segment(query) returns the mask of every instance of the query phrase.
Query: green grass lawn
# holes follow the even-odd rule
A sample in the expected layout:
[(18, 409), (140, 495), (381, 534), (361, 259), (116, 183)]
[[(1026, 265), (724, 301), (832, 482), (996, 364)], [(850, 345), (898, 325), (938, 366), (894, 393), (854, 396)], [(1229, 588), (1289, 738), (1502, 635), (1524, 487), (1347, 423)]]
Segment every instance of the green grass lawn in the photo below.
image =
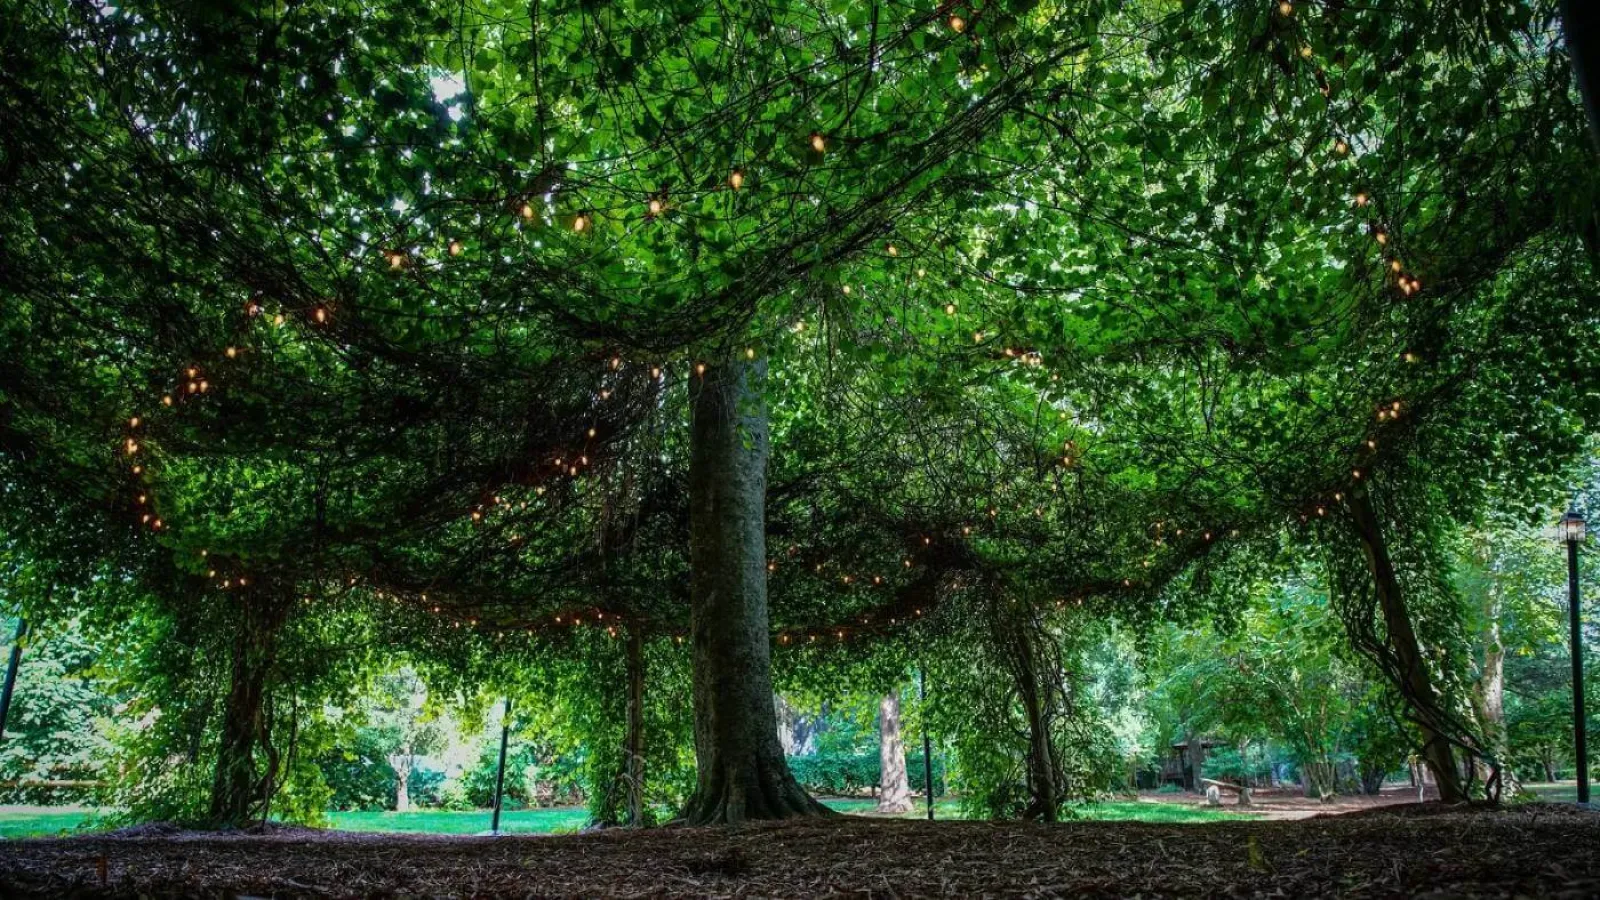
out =
[[(1576, 781), (1540, 783), (1526, 783), (1522, 786), (1537, 797), (1540, 801), (1573, 803), (1577, 801)], [(1591, 783), (1591, 800), (1595, 794), (1594, 785)]]
[[(1254, 814), (1242, 814), (1176, 804), (1129, 801), (1110, 801), (1075, 805), (1070, 808), (1084, 821), (1135, 821), (1161, 823), (1183, 823), (1234, 820), (1245, 818), (1255, 818)], [(875, 801), (868, 799), (827, 799), (825, 804), (839, 811), (856, 814), (870, 813), (875, 808)], [(958, 801), (946, 799), (936, 802), (935, 813), (937, 819), (962, 819)], [(924, 805), (919, 801), (917, 806), (903, 818), (923, 818), (926, 814)]]
[[(490, 812), (419, 810), (405, 813), (385, 812), (329, 812), (329, 826), (338, 830), (401, 833), (474, 834), (489, 830)], [(92, 828), (103, 812), (94, 808), (0, 806), (0, 838), (52, 836)], [(1082, 820), (1188, 823), (1245, 818), (1249, 816), (1182, 805), (1120, 801), (1077, 805), (1072, 808)], [(579, 830), (586, 822), (585, 812), (581, 807), (508, 811), (502, 814), (501, 830), (510, 833), (559, 833)], [(869, 814), (876, 804), (872, 799), (829, 799), (823, 802), (842, 813)], [(935, 810), (937, 819), (961, 819), (957, 801), (939, 800)], [(926, 815), (920, 803), (904, 818), (921, 818)], [(1554, 786), (1572, 794), (1571, 784)]]
[(10, 839), (26, 837), (51, 836), (66, 832), (71, 832), (92, 821), (99, 815), (100, 811), (92, 808), (66, 807), (0, 806), (0, 838)]
[[(404, 813), (386, 811), (370, 812), (332, 812), (328, 814), (330, 826), (335, 829), (353, 831), (451, 834), (472, 834), (490, 830), (491, 811), (465, 811), (417, 810)], [(587, 822), (585, 809), (575, 808), (532, 809), (502, 812), (500, 831), (511, 833), (552, 833), (577, 831)]]

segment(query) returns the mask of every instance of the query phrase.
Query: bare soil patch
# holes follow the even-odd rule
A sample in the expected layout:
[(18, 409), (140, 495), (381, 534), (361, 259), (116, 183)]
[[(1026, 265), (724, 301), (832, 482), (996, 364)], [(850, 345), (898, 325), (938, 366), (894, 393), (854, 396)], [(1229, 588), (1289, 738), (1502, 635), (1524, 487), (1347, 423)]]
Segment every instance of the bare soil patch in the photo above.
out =
[(350, 834), (291, 829), (259, 834), (218, 835), (147, 828), (108, 835), (0, 843), (0, 897), (222, 897), (553, 897), (1050, 896), (1237, 897), (1595, 897), (1600, 889), (1600, 813), (1568, 805), (1536, 804), (1511, 810), (1429, 809), (1430, 815), (1372, 813), (1293, 821), (1246, 821), (1193, 825), (1093, 822), (1043, 824), (869, 820), (854, 817), (720, 829), (666, 828), (642, 832), (616, 831), (570, 836), (463, 837)]

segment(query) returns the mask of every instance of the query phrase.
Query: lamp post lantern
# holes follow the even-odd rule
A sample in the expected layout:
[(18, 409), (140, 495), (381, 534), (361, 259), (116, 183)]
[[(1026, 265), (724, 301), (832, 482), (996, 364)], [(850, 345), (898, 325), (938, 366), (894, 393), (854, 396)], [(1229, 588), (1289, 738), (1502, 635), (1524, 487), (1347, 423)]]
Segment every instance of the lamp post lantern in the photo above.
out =
[(1577, 791), (1578, 803), (1588, 803), (1590, 799), (1588, 772), (1581, 627), (1577, 559), (1578, 544), (1585, 538), (1585, 521), (1575, 510), (1569, 510), (1559, 522), (1560, 535), (1567, 545), (1568, 559), (1570, 644), (1573, 687), (1574, 733)]

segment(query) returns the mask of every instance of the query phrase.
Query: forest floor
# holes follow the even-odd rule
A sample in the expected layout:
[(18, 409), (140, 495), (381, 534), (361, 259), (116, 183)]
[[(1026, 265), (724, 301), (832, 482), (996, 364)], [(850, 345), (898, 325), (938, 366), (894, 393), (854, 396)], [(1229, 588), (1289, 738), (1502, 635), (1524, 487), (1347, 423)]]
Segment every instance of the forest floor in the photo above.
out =
[(1503, 810), (1455, 809), (1429, 804), (1392, 807), (1298, 821), (1247, 820), (1188, 825), (1123, 822), (1071, 822), (1053, 825), (987, 822), (927, 822), (849, 817), (720, 829), (667, 828), (560, 836), (459, 837), (336, 833), (281, 827), (262, 835), (200, 834), (152, 825), (101, 835), (8, 842), (0, 854), (0, 897), (255, 896), (286, 897), (423, 896), (649, 897), (950, 896), (1087, 896), (1594, 897), (1600, 893), (1600, 812), (1565, 804), (1534, 804)]

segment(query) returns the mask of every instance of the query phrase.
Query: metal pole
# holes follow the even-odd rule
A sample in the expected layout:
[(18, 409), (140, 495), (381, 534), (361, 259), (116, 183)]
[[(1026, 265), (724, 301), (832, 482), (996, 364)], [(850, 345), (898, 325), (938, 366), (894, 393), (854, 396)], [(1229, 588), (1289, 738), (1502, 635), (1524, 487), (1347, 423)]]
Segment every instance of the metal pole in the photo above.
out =
[(19, 618), (4, 680), (3, 687), (0, 691), (0, 739), (3, 739), (19, 667), (22, 650), (22, 642), (26, 635), (27, 627), (26, 620)]
[(934, 820), (934, 791), (931, 764), (931, 745), (929, 725), (926, 708), (926, 688), (925, 669), (919, 666), (919, 703), (922, 713), (922, 738), (924, 754), (924, 773), (925, 791), (927, 803), (927, 817), (929, 821)]
[(1577, 558), (1577, 541), (1569, 538), (1568, 543), (1570, 641), (1573, 686), (1574, 730), (1576, 761), (1577, 798), (1579, 803), (1588, 803), (1590, 798), (1588, 771), (1581, 626)]
[(502, 735), (499, 752), (495, 785), (491, 831), (494, 835), (499, 832), (503, 795), (503, 791), (509, 732), (509, 727), (511, 720), (511, 700), (508, 695), (504, 702), (502, 729)]

